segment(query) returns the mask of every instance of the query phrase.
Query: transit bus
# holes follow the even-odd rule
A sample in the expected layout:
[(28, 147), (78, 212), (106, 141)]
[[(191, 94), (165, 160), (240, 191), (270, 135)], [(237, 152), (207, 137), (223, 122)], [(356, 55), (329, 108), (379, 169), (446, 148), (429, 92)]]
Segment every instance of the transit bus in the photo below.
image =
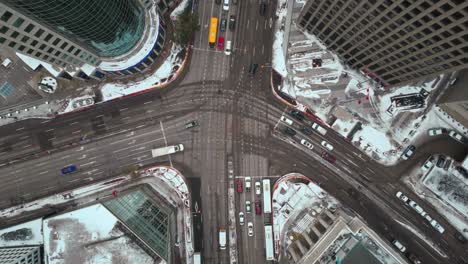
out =
[(216, 17), (211, 17), (210, 23), (209, 34), (209, 44), (211, 48), (214, 48), (216, 43), (217, 34), (218, 24), (218, 18)]
[(263, 191), (263, 208), (264, 214), (270, 214), (271, 212), (271, 202), (270, 185), (270, 181), (269, 179), (265, 179), (262, 181)]
[(274, 252), (273, 235), (272, 226), (270, 225), (266, 225), (264, 226), (265, 234), (265, 244), (266, 260), (274, 260)]

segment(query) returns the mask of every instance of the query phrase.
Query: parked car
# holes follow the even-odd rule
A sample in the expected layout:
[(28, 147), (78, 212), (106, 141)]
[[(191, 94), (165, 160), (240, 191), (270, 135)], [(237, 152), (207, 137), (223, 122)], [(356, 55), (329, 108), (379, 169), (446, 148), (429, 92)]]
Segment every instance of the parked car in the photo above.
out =
[(220, 27), (220, 32), (225, 32), (226, 30), (227, 24), (227, 20), (223, 18), (222, 20), (221, 18)]
[(262, 201), (259, 200), (255, 201), (255, 209), (256, 215), (261, 215), (262, 211), (261, 202)]
[(291, 116), (292, 116), (297, 119), (297, 120), (302, 122), (303, 121), (305, 117), (304, 116), (300, 111), (296, 110), (291, 110), (290, 112)]
[(462, 235), (464, 234), (458, 233), (454, 236), (458, 239), (456, 240), (458, 240), (462, 243), (464, 243), (462, 244), (466, 243), (466, 238)]
[(408, 258), (409, 258), (410, 261), (414, 264), (419, 264), (423, 263), (413, 254), (410, 254)]
[(219, 50), (223, 50), (224, 48), (224, 37), (220, 36), (218, 39), (218, 48)]
[(251, 213), (251, 202), (247, 200), (245, 202), (246, 213)]
[(296, 131), (288, 127), (285, 127), (284, 132), (286, 134), (293, 137), (294, 136), (296, 135)]
[(302, 140), (300, 141), (302, 145), (303, 145), (310, 149), (313, 149), (313, 145), (308, 141), (304, 139), (300, 139)]
[(74, 165), (70, 165), (70, 166), (65, 167), (61, 169), (61, 173), (63, 174), (67, 174), (75, 172), (77, 169), (78, 168)]
[(427, 216), (423, 217), (429, 222), (431, 222), (433, 220), (431, 216), (428, 214), (425, 215)]
[(432, 156), (430, 156), (424, 163), (421, 168), (424, 171), (426, 171), (433, 167), (434, 165)]
[(260, 181), (256, 181), (255, 184), (255, 191), (256, 195), (260, 195), (261, 193), (261, 185)]
[(396, 194), (396, 198), (397, 197), (401, 200), (406, 203), (409, 201), (409, 198), (406, 196), (400, 191), (399, 190)]
[(444, 234), (445, 229), (435, 220), (433, 220), (430, 222), (433, 227), (439, 232), (442, 234), (443, 232)]
[(292, 120), (285, 117), (286, 116), (281, 116), (280, 119), (281, 121), (289, 125), (293, 125), (293, 121)]
[(239, 223), (240, 225), (244, 225), (244, 219), (245, 221), (244, 217), (244, 213), (243, 212), (239, 212)]
[(231, 15), (229, 19), (229, 28), (232, 32), (235, 28), (235, 26), (236, 20), (234, 15)]
[(440, 154), (436, 164), (437, 167), (442, 168), (444, 167), (446, 161), (445, 156), (441, 155)]
[(393, 240), (392, 243), (400, 252), (404, 253), (406, 251), (406, 247), (401, 244), (402, 243), (397, 240)]
[(261, 16), (265, 16), (267, 7), (267, 5), (265, 1), (266, 0), (262, 0), (260, 4), (260, 6), (259, 11)]
[(330, 151), (334, 150), (333, 149), (333, 146), (327, 142), (326, 141), (322, 141), (321, 144), (321, 145)]
[(254, 63), (251, 63), (249, 67), (249, 73), (253, 75), (255, 74), (258, 67), (258, 64)]
[(245, 182), (246, 186), (245, 187), (247, 192), (250, 192), (251, 188), (251, 177), (245, 177)]
[(456, 132), (452, 130), (452, 131), (449, 132), (449, 136), (460, 142), (463, 142), (463, 136)]
[(243, 185), (241, 180), (239, 178), (236, 182), (237, 186), (237, 191), (238, 193), (242, 193), (243, 191)]
[(197, 121), (192, 121), (190, 122), (185, 124), (185, 128), (188, 129), (195, 127), (199, 125)]
[(327, 130), (322, 127), (316, 123), (314, 123), (313, 125), (312, 123), (312, 128), (314, 129), (322, 135), (325, 136), (325, 135), (327, 131)]
[(401, 157), (403, 160), (407, 160), (414, 154), (416, 147), (413, 145), (409, 145), (411, 146), (408, 146), (402, 154)]
[(334, 156), (325, 151), (323, 151), (321, 155), (321, 157), (331, 163), (334, 163), (336, 160)]
[(415, 202), (414, 201), (410, 201), (408, 204), (417, 212), (424, 217), (426, 214), (424, 210)]
[(223, 3), (223, 10), (225, 11), (229, 11), (229, 0), (224, 0)]
[(429, 129), (428, 132), (429, 136), (434, 136), (441, 135), (447, 132), (448, 131), (444, 128), (432, 128), (434, 129)]
[(305, 134), (307, 135), (311, 135), (312, 134), (312, 130), (310, 128), (306, 127), (302, 127), (301, 131)]
[(248, 236), (253, 236), (253, 223), (251, 222), (249, 222), (247, 226), (248, 226)]
[(232, 50), (232, 41), (228, 40), (230, 41), (226, 41), (226, 45), (224, 53), (227, 55), (230, 55)]

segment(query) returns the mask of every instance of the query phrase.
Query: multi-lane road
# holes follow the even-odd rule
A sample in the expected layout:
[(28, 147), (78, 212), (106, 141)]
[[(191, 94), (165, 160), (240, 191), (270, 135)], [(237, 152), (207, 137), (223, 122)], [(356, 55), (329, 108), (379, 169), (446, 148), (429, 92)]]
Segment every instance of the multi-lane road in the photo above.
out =
[[(170, 162), (186, 176), (200, 178), (203, 227), (203, 254), (205, 263), (228, 263), (228, 251), (219, 250), (217, 235), (219, 228), (227, 228), (229, 222), (227, 208), (227, 155), (233, 155), (234, 173), (239, 180), (249, 175), (255, 181), (267, 177), (273, 180), (288, 172), (300, 172), (318, 183), (365, 219), (371, 226), (388, 239), (397, 238), (426, 263), (462, 263), (461, 259), (468, 259), (468, 253), (454, 237), (456, 231), (429, 205), (415, 195), (398, 180), (412, 167), (416, 166), (432, 152), (436, 144), (439, 152), (466, 154), (466, 148), (447, 138), (425, 143), (420, 147), (414, 158), (395, 167), (388, 168), (373, 161), (332, 131), (323, 136), (315, 133), (309, 136), (299, 133), (292, 138), (280, 132), (287, 125), (279, 122), (279, 118), (289, 110), (272, 96), (269, 83), (271, 70), (268, 66), (271, 61), (272, 31), (270, 20), (274, 18), (274, 3), (269, 3), (266, 16), (259, 16), (259, 1), (239, 1), (226, 12), (212, 0), (199, 2), (197, 9), (200, 16), (200, 30), (193, 43), (191, 58), (186, 74), (167, 88), (97, 105), (90, 109), (49, 120), (32, 120), (19, 122), (3, 127), (0, 132), (0, 207), (4, 208), (16, 203), (27, 201), (128, 172), (135, 165), (143, 166)], [(255, 216), (253, 202), (257, 199), (252, 192), (235, 196), (237, 212), (245, 210), (245, 199), (252, 202), (252, 214), (246, 214), (246, 222), (254, 223), (254, 237), (247, 236), (246, 225), (238, 227), (239, 263), (264, 263), (263, 216)], [(208, 48), (208, 26), (210, 17), (227, 18), (232, 15), (236, 16), (236, 30), (219, 33), (227, 40), (233, 40), (233, 52), (229, 57), (219, 50)], [(412, 210), (407, 210), (394, 195), (399, 189), (406, 193), (447, 228), (441, 236)], [(167, 158), (151, 158), (151, 148), (183, 142), (186, 151)], [(431, 246), (397, 223), (395, 219), (416, 227), (442, 249), (448, 257), (441, 257)], [(319, 144), (324, 139), (334, 146), (333, 155), (337, 156), (337, 162), (331, 165), (319, 156), (323, 149)], [(60, 168), (71, 164), (77, 165), (79, 172), (69, 175), (60, 175)], [(291, 127), (299, 132), (301, 127), (311, 125), (311, 119), (303, 122), (295, 121)], [(306, 138), (315, 145), (312, 151), (299, 144), (300, 138)], [(200, 126), (185, 130), (185, 123), (196, 119)], [(259, 67), (255, 75), (248, 74), (250, 63), (257, 63)]]

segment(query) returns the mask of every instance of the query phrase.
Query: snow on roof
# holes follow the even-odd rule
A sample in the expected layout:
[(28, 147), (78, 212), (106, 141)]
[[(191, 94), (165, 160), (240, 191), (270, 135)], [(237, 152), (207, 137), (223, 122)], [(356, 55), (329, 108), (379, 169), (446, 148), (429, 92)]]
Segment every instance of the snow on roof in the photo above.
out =
[[(134, 49), (127, 53), (121, 56), (104, 60), (99, 64), (99, 68), (105, 71), (118, 71), (127, 69), (132, 67), (138, 64), (146, 58), (152, 51), (155, 44), (158, 39), (159, 31), (159, 25), (160, 21), (158, 12), (156, 10), (157, 6), (154, 4), (149, 13), (149, 20), (153, 23), (147, 26), (150, 28), (145, 28), (144, 32), (149, 32), (147, 38), (146, 36), (145, 42), (142, 47), (140, 44), (136, 45)], [(135, 53), (136, 49), (138, 51)], [(131, 54), (129, 58), (129, 54)]]
[(2, 64), (4, 67), (8, 67), (12, 62), (9, 58), (6, 58), (2, 63)]
[[(42, 226), (42, 218), (40, 218), (35, 220), (24, 223), (0, 230), (0, 247), (24, 246), (29, 245), (43, 245)], [(8, 239), (8, 235), (12, 235), (12, 231), (13, 232), (20, 229), (25, 229), (23, 228), (30, 230), (24, 239), (19, 238), (19, 235), (14, 236), (18, 239), (12, 240), (14, 239)]]
[(468, 156), (466, 156), (462, 164), (462, 167), (467, 170), (468, 170)]
[(90, 76), (96, 69), (96, 68), (86, 63), (82, 66), (81, 65), (81, 69), (86, 75)]
[(27, 64), (31, 69), (36, 70), (39, 65), (41, 65), (51, 74), (55, 77), (58, 77), (61, 72), (63, 72), (63, 69), (59, 67), (54, 66), (51, 64), (23, 54), (16, 52), (17, 56)]
[(361, 130), (360, 130), (355, 134), (353, 142), (360, 142), (361, 147), (365, 147), (369, 144), (371, 148), (377, 148), (380, 152), (384, 152), (392, 150), (392, 146), (390, 141), (384, 132), (378, 130), (372, 127), (367, 125), (363, 125)]
[(131, 82), (126, 84), (120, 83), (109, 83), (104, 85), (101, 89), (103, 96), (103, 100), (105, 101), (124, 96), (125, 95), (141, 91), (152, 87), (161, 84), (164, 78), (166, 83), (173, 72), (173, 70), (176, 65), (180, 67), (180, 63), (176, 56), (183, 48), (174, 44), (171, 51), (171, 56), (149, 77), (141, 81), (135, 82)]
[(186, 9), (189, 3), (189, 0), (183, 0), (173, 11), (170, 15), (171, 19), (174, 20)]
[(286, 65), (285, 58), (282, 46), (283, 38), (283, 31), (279, 31), (275, 33), (275, 39), (273, 45), (273, 51), (272, 66), (281, 76), (286, 77), (288, 73), (286, 69)]

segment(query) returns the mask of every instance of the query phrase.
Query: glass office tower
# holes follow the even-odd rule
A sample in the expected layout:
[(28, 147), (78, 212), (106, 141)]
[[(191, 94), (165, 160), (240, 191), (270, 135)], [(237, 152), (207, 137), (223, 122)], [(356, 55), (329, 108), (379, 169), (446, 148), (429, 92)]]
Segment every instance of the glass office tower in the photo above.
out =
[(132, 49), (142, 36), (145, 23), (145, 18), (144, 9), (137, 0), (28, 0), (2, 0), (2, 2), (21, 13), (76, 42), (101, 57), (114, 57), (122, 55)]

